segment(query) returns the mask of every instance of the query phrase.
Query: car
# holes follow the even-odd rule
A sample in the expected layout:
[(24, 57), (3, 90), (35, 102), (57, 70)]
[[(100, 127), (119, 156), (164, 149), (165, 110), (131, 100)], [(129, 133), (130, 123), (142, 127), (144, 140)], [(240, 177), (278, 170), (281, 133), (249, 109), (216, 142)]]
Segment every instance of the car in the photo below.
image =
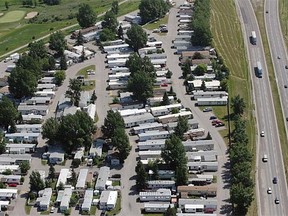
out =
[(165, 83), (164, 83), (160, 85), (162, 86), (160, 87), (167, 87), (169, 85)]
[(263, 162), (267, 162), (268, 160), (268, 158), (266, 154), (264, 154), (262, 160)]
[(272, 184), (277, 184), (278, 180), (277, 177), (274, 177), (272, 181), (274, 183)]
[(272, 189), (269, 187), (267, 191), (267, 194), (272, 194)]
[(215, 127), (220, 127), (225, 126), (225, 124), (221, 122), (221, 123), (216, 124)]
[(287, 85), (284, 85), (284, 88), (287, 88)]
[(11, 183), (7, 185), (10, 187), (17, 187), (17, 184), (15, 183)]
[(276, 57), (279, 59), (281, 59), (281, 57), (279, 56)]
[(212, 108), (211, 107), (207, 107), (203, 109), (203, 112), (208, 112), (212, 111)]
[(50, 213), (54, 213), (55, 209), (55, 207), (53, 205), (50, 210)]
[(288, 69), (288, 65), (285, 65), (285, 69)]
[(153, 28), (152, 33), (160, 33), (160, 30), (158, 29), (154, 29)]
[(210, 120), (214, 120), (218, 118), (215, 116), (210, 116), (209, 120), (210, 118)]
[(223, 122), (217, 119), (214, 120), (212, 120), (212, 126), (217, 126), (215, 125), (219, 124)]
[(266, 136), (265, 135), (264, 131), (261, 131), (260, 136), (262, 137)]
[(268, 11), (265, 12), (268, 13)]
[(280, 202), (281, 201), (277, 198), (275, 198), (275, 204), (279, 204)]
[(288, 121), (288, 117), (286, 117), (286, 121)]

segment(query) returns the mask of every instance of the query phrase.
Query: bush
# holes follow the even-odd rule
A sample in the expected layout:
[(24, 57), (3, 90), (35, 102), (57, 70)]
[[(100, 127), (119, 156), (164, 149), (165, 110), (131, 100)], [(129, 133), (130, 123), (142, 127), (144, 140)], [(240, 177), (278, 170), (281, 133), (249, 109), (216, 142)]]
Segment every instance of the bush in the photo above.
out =
[(29, 192), (28, 194), (28, 198), (31, 200), (35, 200), (36, 198), (36, 194), (32, 192)]
[(79, 159), (75, 159), (72, 161), (72, 165), (74, 168), (78, 168), (80, 166), (81, 162), (81, 160)]
[(20, 182), (23, 183), (25, 179), (23, 176), (20, 178)]

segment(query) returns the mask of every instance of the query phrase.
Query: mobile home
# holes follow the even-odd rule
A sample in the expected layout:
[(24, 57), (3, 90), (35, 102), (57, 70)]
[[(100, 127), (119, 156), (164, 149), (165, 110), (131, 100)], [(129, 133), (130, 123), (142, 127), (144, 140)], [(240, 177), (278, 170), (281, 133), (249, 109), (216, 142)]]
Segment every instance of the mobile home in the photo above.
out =
[(159, 130), (163, 128), (163, 125), (162, 124), (157, 122), (152, 122), (154, 123), (139, 124), (141, 125), (132, 128), (132, 133), (137, 135), (138, 134), (143, 133), (147, 131)]
[(172, 208), (174, 208), (174, 204), (162, 203), (153, 203), (149, 202), (144, 204), (144, 208), (145, 212), (150, 213), (162, 213), (166, 212), (169, 207)]
[(212, 140), (199, 140), (195, 141), (187, 140), (189, 141), (182, 142), (184, 147), (186, 151), (200, 151), (198, 150), (209, 151), (214, 150), (214, 143), (216, 143)]
[(140, 192), (139, 195), (140, 201), (144, 202), (146, 201), (150, 202), (151, 201), (158, 201), (169, 202), (171, 199), (171, 190), (169, 189), (158, 189), (157, 191), (153, 192)]
[(143, 115), (132, 116), (128, 116), (123, 118), (124, 122), (126, 128), (137, 126), (141, 124), (147, 123), (151, 123), (155, 121), (154, 116), (152, 114), (147, 112), (148, 113), (141, 114)]
[(147, 140), (143, 142), (138, 142), (137, 146), (140, 151), (145, 150), (143, 151), (148, 150), (162, 150), (160, 149), (164, 148), (166, 139), (158, 139), (156, 140)]
[(170, 133), (167, 131), (151, 130), (153, 131), (147, 131), (143, 133), (138, 134), (139, 141), (153, 140), (158, 139), (166, 139), (170, 137)]

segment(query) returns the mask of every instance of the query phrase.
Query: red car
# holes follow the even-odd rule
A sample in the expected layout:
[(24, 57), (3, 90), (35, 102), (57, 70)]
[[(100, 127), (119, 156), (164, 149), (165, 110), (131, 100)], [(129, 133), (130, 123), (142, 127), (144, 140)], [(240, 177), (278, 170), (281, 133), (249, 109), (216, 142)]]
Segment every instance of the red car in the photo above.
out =
[(17, 184), (15, 183), (11, 183), (7, 185), (10, 187), (17, 187)]
[(212, 121), (212, 125), (215, 126), (215, 125), (223, 123), (223, 122), (217, 119), (216, 119)]
[(165, 83), (163, 83), (162, 85), (161, 83), (161, 87), (165, 87), (169, 86)]

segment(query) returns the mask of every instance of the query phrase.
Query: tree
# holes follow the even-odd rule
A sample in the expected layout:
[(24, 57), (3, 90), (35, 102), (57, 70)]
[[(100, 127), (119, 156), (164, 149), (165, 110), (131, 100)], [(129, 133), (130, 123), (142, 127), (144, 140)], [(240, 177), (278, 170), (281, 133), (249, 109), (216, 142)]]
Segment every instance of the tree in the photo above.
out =
[(115, 34), (116, 34), (118, 25), (117, 17), (116, 16), (113, 12), (109, 11), (107, 11), (104, 16), (103, 20), (101, 24), (102, 28), (105, 29), (105, 28), (109, 29)]
[(107, 115), (105, 119), (104, 120), (104, 124), (101, 128), (102, 131), (106, 137), (112, 137), (117, 127), (118, 128), (125, 128), (125, 126), (124, 121), (119, 112), (115, 112), (111, 110), (109, 110), (108, 112), (107, 110)]
[(207, 90), (206, 85), (204, 79), (201, 84), (200, 88), (202, 91), (206, 91)]
[(234, 115), (239, 115), (241, 116), (243, 114), (246, 107), (246, 105), (244, 99), (239, 96), (241, 95), (236, 95), (238, 96), (233, 97), (231, 101), (231, 106), (233, 110)]
[(139, 72), (132, 75), (134, 76), (129, 78), (127, 87), (128, 91), (134, 92), (133, 93), (133, 97), (136, 101), (137, 100), (144, 102), (145, 104), (148, 98), (153, 96), (153, 79), (147, 73), (143, 72)]
[(44, 3), (48, 5), (59, 5), (61, 1), (62, 0), (43, 0)]
[(30, 180), (30, 190), (33, 191), (37, 191), (37, 192), (44, 189), (45, 187), (45, 183), (42, 179), (40, 173), (37, 171), (32, 171), (32, 172), (29, 178)]
[(117, 31), (117, 34), (119, 39), (123, 39), (124, 37), (124, 32), (122, 26), (120, 25)]
[(51, 164), (50, 163), (49, 170), (49, 178), (53, 180), (55, 179), (55, 169), (53, 165)]
[(65, 55), (63, 55), (65, 54), (61, 55), (60, 60), (60, 69), (62, 70), (66, 70), (67, 68), (67, 61)]
[(207, 65), (205, 64), (199, 64), (195, 69), (193, 72), (193, 74), (195, 74), (197, 76), (203, 76), (206, 72), (207, 74)]
[(0, 154), (2, 154), (6, 153), (6, 141), (3, 137), (3, 135), (4, 134), (0, 133)]
[(31, 0), (22, 0), (23, 7), (24, 6), (33, 6), (33, 1)]
[(119, 10), (119, 5), (117, 0), (116, 0), (112, 2), (111, 12), (116, 15), (118, 14)]
[(5, 3), (5, 7), (7, 11), (9, 8), (9, 4), (6, 0)]
[(57, 188), (59, 192), (59, 190), (64, 190), (64, 186), (65, 186), (63, 182), (61, 181), (58, 186)]
[(56, 51), (58, 56), (62, 56), (67, 45), (66, 44), (65, 36), (64, 35), (61, 31), (57, 31), (57, 32), (52, 33), (49, 38), (49, 48)]
[(206, 137), (205, 140), (212, 140), (212, 136), (211, 136), (210, 132), (208, 132)]
[(191, 62), (188, 58), (184, 63), (181, 68), (182, 70), (182, 75), (184, 79), (190, 74), (191, 74)]
[(94, 104), (97, 99), (97, 97), (95, 91), (96, 90), (94, 90), (91, 96), (90, 102)]
[(147, 188), (147, 174), (143, 165), (141, 161), (138, 161), (137, 166), (138, 167), (136, 173), (137, 174), (136, 177), (136, 186), (138, 191), (140, 191), (146, 188)]
[(107, 28), (105, 28), (100, 32), (100, 36), (99, 37), (100, 41), (104, 42), (105, 41), (111, 41), (116, 39), (116, 35), (115, 32), (114, 32)]
[(55, 83), (57, 86), (61, 86), (66, 77), (65, 71), (63, 70), (59, 70), (61, 71), (57, 71), (54, 76), (55, 82)]
[(55, 144), (55, 143), (58, 138), (59, 122), (54, 118), (52, 117), (48, 119), (47, 120), (42, 126), (42, 132), (41, 132), (43, 139), (48, 139), (48, 144)]
[(168, 72), (166, 74), (166, 78), (170, 79), (171, 78), (173, 74), (172, 71), (168, 70)]
[(72, 186), (76, 186), (77, 180), (77, 175), (74, 169), (72, 169), (72, 171), (70, 181)]
[(230, 193), (230, 199), (232, 204), (236, 205), (236, 209), (235, 207), (234, 212), (235, 210), (234, 214), (239, 215), (246, 215), (247, 211), (248, 208), (253, 200), (253, 188), (251, 187), (246, 187), (240, 183), (238, 184), (234, 184), (231, 186)]
[(83, 45), (84, 44), (84, 40), (83, 35), (81, 31), (79, 31), (77, 35), (76, 41), (76, 45)]
[(139, 49), (145, 47), (145, 46), (147, 42), (148, 38), (146, 33), (141, 26), (134, 24), (133, 24), (129, 30), (128, 30), (126, 34), (127, 34), (128, 39), (126, 39), (126, 41), (129, 45), (135, 52), (138, 52)]
[(119, 154), (119, 157), (120, 161), (124, 162), (124, 161), (128, 156), (130, 152), (131, 148), (129, 141), (129, 139), (126, 133), (124, 128), (122, 127), (118, 128), (116, 128), (111, 139), (111, 141), (116, 150), (118, 150)]
[(161, 105), (165, 106), (163, 105), (169, 105), (170, 103), (170, 101), (167, 93), (165, 90), (165, 92), (162, 99)]
[(86, 28), (94, 25), (96, 21), (97, 17), (96, 13), (93, 10), (90, 5), (83, 3), (81, 3), (79, 8), (78, 13), (76, 16), (79, 24), (82, 28)]
[(177, 210), (175, 208), (171, 208), (171, 207), (170, 205), (164, 214), (164, 216), (176, 216), (177, 214)]
[(222, 91), (226, 91), (227, 93), (228, 89), (228, 80), (226, 79), (224, 79), (220, 81), (220, 87)]
[(44, 44), (43, 40), (38, 40), (40, 41), (33, 42), (28, 45), (29, 51), (28, 55), (35, 59), (41, 58), (39, 59), (47, 58), (47, 48), (45, 46), (45, 42)]
[[(159, 160), (153, 160), (155, 161), (149, 160), (148, 163), (147, 168), (146, 170), (150, 171), (148, 172), (152, 171), (152, 175), (150, 177), (150, 172), (149, 174), (149, 179), (151, 180), (159, 180), (159, 168), (158, 166)], [(150, 178), (151, 177), (151, 179)]]
[(172, 86), (171, 85), (169, 92), (168, 91), (169, 95), (174, 95), (175, 93)]
[(192, 59), (204, 59), (204, 56), (199, 52), (195, 52), (192, 57)]
[(31, 71), (24, 69), (20, 67), (16, 67), (11, 73), (9, 77), (8, 76), (9, 90), (12, 93), (15, 98), (19, 99), (23, 97), (25, 97), (32, 96), (36, 90), (37, 84), (37, 79), (35, 75)]
[(142, 20), (142, 23), (146, 23), (162, 17), (168, 12), (168, 5), (165, 1), (161, 0), (141, 0), (139, 7), (140, 12), (140, 16)]
[(68, 89), (66, 92), (66, 97), (70, 98), (70, 99), (74, 106), (79, 106), (79, 103), (81, 95), (81, 90), (82, 82), (80, 80), (76, 79), (70, 79)]
[(129, 69), (130, 73), (131, 72), (130, 76), (133, 77), (136, 72), (143, 72), (148, 73), (151, 78), (155, 78), (156, 74), (155, 73), (155, 69), (153, 64), (152, 64), (150, 59), (146, 56), (143, 58), (141, 58), (137, 53), (133, 53), (135, 54), (130, 55), (128, 59), (125, 64)]
[(188, 123), (188, 119), (186, 117), (180, 116), (179, 115), (177, 125), (174, 131), (174, 134), (181, 139), (183, 138), (184, 133), (188, 131), (189, 129)]
[(41, 60), (40, 62), (39, 58), (34, 58), (26, 54), (23, 54), (19, 60), (17, 61), (16, 66), (17, 69), (21, 68), (22, 69), (30, 71), (37, 79), (41, 78), (42, 74), (41, 69)]
[(0, 125), (6, 129), (7, 131), (8, 129), (8, 127), (13, 125), (17, 119), (19, 115), (19, 114), (16, 108), (10, 99), (9, 99), (5, 96), (3, 96), (1, 101), (0, 102)]
[(30, 163), (28, 161), (25, 161), (21, 162), (19, 166), (22, 174), (26, 174), (30, 168)]

